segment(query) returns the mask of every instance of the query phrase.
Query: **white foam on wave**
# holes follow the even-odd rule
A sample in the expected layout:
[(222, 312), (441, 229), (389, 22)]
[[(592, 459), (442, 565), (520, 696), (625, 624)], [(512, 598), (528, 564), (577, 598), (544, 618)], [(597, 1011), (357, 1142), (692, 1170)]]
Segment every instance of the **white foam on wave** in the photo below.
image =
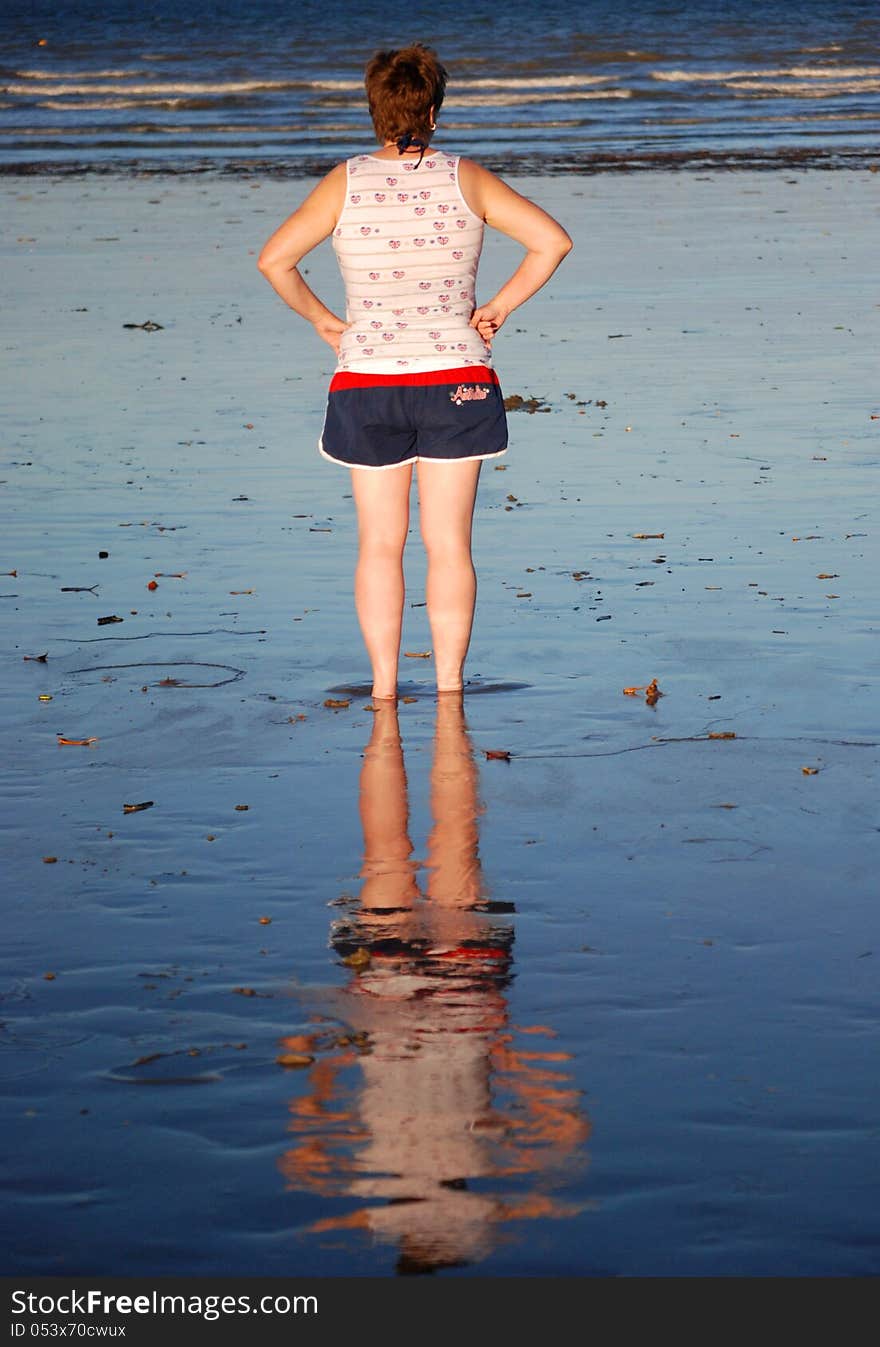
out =
[(15, 71), (17, 78), (45, 81), (62, 79), (67, 80), (76, 79), (118, 78), (141, 75), (142, 71), (127, 69), (98, 69), (100, 70), (64, 71), (58, 72), (39, 70), (19, 70)]
[[(507, 77), (469, 79), (456, 79), (454, 89), (579, 89), (591, 85), (604, 84), (617, 75), (525, 75), (521, 78)], [(219, 92), (230, 89), (324, 89), (333, 93), (364, 93), (364, 79), (256, 79), (249, 81), (198, 86), (198, 93)], [(144, 70), (16, 70), (16, 79), (33, 79), (40, 84), (76, 79), (123, 79), (143, 77)], [(94, 92), (94, 88), (82, 90), (82, 93)], [(196, 87), (187, 85), (187, 89)]]
[(511, 89), (570, 88), (594, 85), (619, 78), (614, 75), (570, 75), (509, 78), (490, 78), (456, 79), (451, 89), (482, 89), (486, 88)]
[(650, 72), (652, 78), (659, 81), (676, 82), (696, 82), (727, 81), (733, 79), (760, 79), (784, 77), (803, 79), (852, 79), (880, 75), (880, 66), (839, 67), (779, 67), (763, 69), (746, 69), (719, 71), (693, 71), (675, 70)]
[[(50, 88), (39, 88), (40, 94), (74, 95), (78, 94), (161, 95), (224, 94), (272, 90), (286, 90), (303, 87), (302, 82), (286, 80), (252, 80), (247, 81), (197, 82), (178, 82), (135, 84), (57, 84)], [(4, 92), (31, 94), (37, 91), (33, 84), (21, 84), (9, 83), (4, 88)]]
[[(153, 124), (146, 128), (150, 134), (173, 136), (192, 134), (199, 135), (230, 134), (263, 136), (273, 134), (312, 139), (318, 135), (353, 136), (353, 127), (338, 123), (299, 125), (288, 124), (238, 123), (228, 124), (212, 122), (198, 123), (177, 122), (173, 124), (157, 125)], [(21, 136), (54, 136), (65, 137), (94, 135), (97, 130), (111, 134), (131, 131), (135, 123), (124, 122), (114, 126), (98, 127), (94, 125), (74, 126), (34, 126), (5, 129), (0, 126), (0, 139)], [(122, 105), (142, 110), (151, 106), (164, 107), (168, 104), (146, 104), (142, 102), (132, 102)], [(80, 109), (82, 104), (68, 105)], [(53, 104), (54, 110), (62, 105)]]
[(320, 90), (349, 92), (354, 91), (364, 92), (364, 80), (324, 79), (315, 79), (300, 81), (302, 87)]
[(844, 94), (860, 94), (877, 92), (880, 88), (880, 80), (843, 81), (832, 84), (816, 85), (808, 82), (796, 81), (781, 83), (747, 80), (724, 81), (723, 88), (770, 94), (789, 94), (806, 95), (813, 98), (835, 97)]
[[(724, 121), (730, 125), (744, 125), (757, 122), (761, 125), (794, 124), (814, 126), (818, 123), (871, 121), (875, 123), (878, 119), (876, 112), (838, 112), (819, 113), (811, 108), (808, 112), (794, 113), (761, 112), (757, 114), (744, 111), (729, 114)], [(655, 116), (650, 119), (650, 126), (711, 126), (709, 119), (698, 117), (673, 117)]]
[[(527, 89), (583, 87), (610, 81), (616, 79), (617, 75), (589, 75), (570, 74), (527, 77), (485, 77), (456, 79), (451, 89), (462, 90), (498, 88), (502, 90), (523, 88)], [(353, 91), (364, 92), (363, 80), (333, 79), (314, 79), (301, 82), (306, 86), (318, 90), (344, 92)]]
[[(163, 98), (168, 101), (199, 95), (218, 95), (295, 89), (303, 86), (287, 81), (231, 81), (220, 84), (202, 83), (125, 84), (57, 85), (50, 88), (40, 86), (38, 91), (44, 99), (43, 106), (59, 106), (55, 99), (80, 95), (93, 98), (98, 94), (130, 100), (134, 94), (146, 98)], [(511, 106), (519, 104), (604, 98), (624, 98), (632, 96), (630, 91), (612, 88), (590, 89), (567, 88), (560, 92), (547, 92), (545, 84), (540, 89), (494, 93), (452, 94), (446, 100), (443, 106)], [(4, 91), (8, 93), (34, 94), (38, 90), (32, 85), (8, 84)], [(84, 107), (84, 103), (69, 105)], [(109, 101), (103, 106), (113, 106)]]
[(117, 110), (129, 108), (145, 109), (151, 107), (172, 109), (185, 106), (190, 100), (178, 98), (163, 99), (129, 98), (65, 101), (64, 99), (46, 98), (36, 102), (35, 106), (55, 111), (62, 110), (80, 111), (89, 110)]
[[(46, 95), (107, 94), (164, 94), (169, 96), (192, 94), (218, 94), (287, 89), (363, 93), (363, 82), (343, 79), (287, 80), (258, 79), (245, 81), (134, 83), (115, 85), (101, 85), (94, 82), (101, 78), (128, 78), (142, 75), (141, 71), (108, 69), (94, 72), (76, 71), (50, 73), (37, 71), (17, 71), (18, 78), (33, 80), (34, 84), (21, 85), (13, 83), (4, 87), (10, 93), (30, 93), (38, 91)], [(559, 76), (512, 78), (483, 78), (457, 81), (452, 92), (460, 89), (465, 96), (471, 90), (496, 89), (502, 92), (521, 90), (573, 90), (612, 83), (619, 77), (612, 75), (563, 75)], [(85, 84), (72, 83), (77, 80), (87, 80)]]
[(632, 97), (632, 91), (627, 89), (610, 89), (584, 91), (574, 90), (562, 93), (523, 93), (452, 95), (445, 100), (443, 106), (444, 114), (447, 107), (503, 107), (555, 102), (566, 102)]

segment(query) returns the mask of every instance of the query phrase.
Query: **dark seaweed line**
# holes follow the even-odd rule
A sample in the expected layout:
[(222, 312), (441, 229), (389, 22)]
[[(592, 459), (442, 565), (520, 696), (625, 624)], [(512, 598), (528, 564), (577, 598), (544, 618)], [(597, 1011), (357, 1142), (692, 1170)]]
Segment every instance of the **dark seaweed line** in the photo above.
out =
[(840, 739), (811, 739), (794, 736), (767, 737), (759, 736), (746, 736), (737, 734), (735, 740), (711, 740), (705, 735), (684, 736), (673, 738), (660, 738), (651, 742), (638, 744), (619, 749), (596, 752), (567, 752), (511, 753), (511, 761), (542, 759), (560, 759), (614, 756), (645, 749), (660, 748), (669, 744), (701, 742), (722, 743), (740, 742), (777, 743), (791, 742), (803, 745), (824, 744), (839, 746), (868, 747), (880, 747), (880, 741), (852, 741)]
[(175, 683), (174, 686), (188, 689), (220, 687), (239, 680), (245, 676), (246, 671), (220, 663), (199, 661), (168, 660), (105, 665), (66, 671), (68, 676), (79, 674), (89, 674), (114, 669), (134, 669), (154, 667), (165, 669), (172, 667), (202, 667), (225, 670), (231, 673), (232, 677), (210, 684)]
[(134, 641), (156, 637), (194, 637), (218, 634), (231, 634), (239, 636), (260, 635), (267, 634), (267, 629), (245, 630), (225, 629), (221, 628), (192, 632), (149, 632), (138, 635), (124, 636), (106, 636), (91, 638), (56, 638), (60, 643), (83, 644), (110, 641)]
[[(565, 153), (539, 152), (496, 154), (489, 151), (477, 157), (487, 168), (504, 176), (581, 176), (607, 172), (704, 170), (859, 169), (880, 170), (880, 154), (875, 147), (847, 146), (828, 148), (808, 145), (767, 150), (756, 148), (737, 150), (702, 148), (621, 153), (574, 150)], [(0, 176), (29, 176), (136, 175), (140, 177), (202, 175), (299, 179), (323, 176), (338, 162), (338, 158), (321, 157), (270, 158), (208, 159), (188, 158), (166, 159), (117, 158), (99, 161), (39, 160), (0, 163)]]

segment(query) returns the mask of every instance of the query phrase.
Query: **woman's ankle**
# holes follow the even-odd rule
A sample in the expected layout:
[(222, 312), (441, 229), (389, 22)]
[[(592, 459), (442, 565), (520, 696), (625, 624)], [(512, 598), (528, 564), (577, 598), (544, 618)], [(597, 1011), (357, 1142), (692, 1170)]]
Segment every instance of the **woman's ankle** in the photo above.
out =
[(437, 691), (461, 691), (465, 679), (462, 665), (438, 668), (435, 664), (435, 675)]
[(390, 683), (386, 680), (374, 679), (371, 694), (372, 698), (376, 700), (396, 700), (398, 693), (396, 683)]

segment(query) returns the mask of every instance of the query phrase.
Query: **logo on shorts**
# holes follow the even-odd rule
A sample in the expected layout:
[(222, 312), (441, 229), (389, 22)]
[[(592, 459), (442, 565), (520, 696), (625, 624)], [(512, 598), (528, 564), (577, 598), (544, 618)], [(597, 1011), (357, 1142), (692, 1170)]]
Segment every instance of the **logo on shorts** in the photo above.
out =
[(449, 394), (451, 400), (458, 406), (467, 401), (484, 400), (489, 396), (489, 391), (488, 387), (482, 386), (465, 385), (459, 384), (455, 391)]

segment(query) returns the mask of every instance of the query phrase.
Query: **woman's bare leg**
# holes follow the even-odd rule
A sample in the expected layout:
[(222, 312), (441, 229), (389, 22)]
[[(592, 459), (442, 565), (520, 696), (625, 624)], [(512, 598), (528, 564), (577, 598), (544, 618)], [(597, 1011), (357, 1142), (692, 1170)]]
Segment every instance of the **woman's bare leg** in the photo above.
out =
[(396, 697), (404, 596), (403, 553), (409, 525), (409, 500), (413, 467), (409, 465), (381, 470), (353, 468), (351, 472), (353, 493), (358, 515), (359, 552), (355, 576), (355, 600), (357, 613), (373, 672), (373, 696), (379, 698)]
[(463, 669), (471, 635), (476, 595), (476, 578), (471, 555), (472, 519), (481, 465), (481, 460), (454, 462), (419, 459), (418, 476), (421, 530), (428, 557), (426, 598), (431, 629), (438, 691), (457, 690), (463, 686)]

